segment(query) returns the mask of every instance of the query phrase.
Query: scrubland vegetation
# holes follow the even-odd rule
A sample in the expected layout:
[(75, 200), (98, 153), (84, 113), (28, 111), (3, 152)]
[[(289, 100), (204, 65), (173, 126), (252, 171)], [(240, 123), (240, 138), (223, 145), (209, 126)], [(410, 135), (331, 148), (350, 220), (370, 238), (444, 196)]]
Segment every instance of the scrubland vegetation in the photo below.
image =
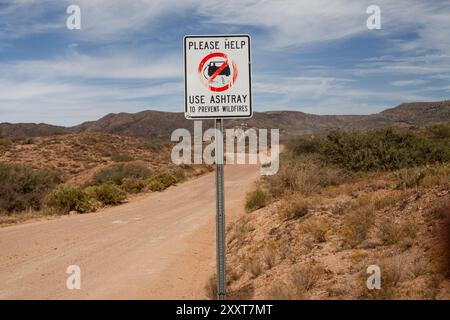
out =
[(71, 213), (86, 213), (93, 212), (105, 206), (116, 205), (125, 202), (130, 195), (146, 192), (159, 192), (190, 177), (210, 171), (211, 166), (175, 166), (162, 159), (169, 156), (170, 144), (155, 140), (155, 146), (149, 141), (131, 138), (117, 137), (122, 146), (116, 145), (113, 136), (95, 134), (91, 136), (85, 135), (63, 135), (30, 139), (22, 138), (0, 139), (1, 158), (0, 169), (0, 223), (12, 223), (30, 218), (51, 215), (59, 215)]
[[(332, 131), (321, 137), (295, 138), (285, 142), (286, 150), (282, 155), (280, 171), (275, 175), (261, 179), (256, 190), (248, 194), (246, 208), (248, 213), (229, 226), (228, 257), (229, 268), (235, 276), (230, 280), (230, 296), (235, 298), (304, 299), (450, 299), (450, 124), (430, 126), (419, 130), (380, 129), (371, 131)], [(380, 266), (382, 286), (380, 290), (370, 290), (366, 288), (367, 267), (373, 264)]]

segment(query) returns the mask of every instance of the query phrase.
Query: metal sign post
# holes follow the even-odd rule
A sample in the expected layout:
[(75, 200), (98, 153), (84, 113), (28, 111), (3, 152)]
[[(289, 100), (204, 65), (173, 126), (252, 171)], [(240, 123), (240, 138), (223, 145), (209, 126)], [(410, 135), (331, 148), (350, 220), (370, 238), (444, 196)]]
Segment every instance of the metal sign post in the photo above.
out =
[(216, 146), (215, 150), (216, 162), (216, 229), (217, 261), (217, 286), (218, 300), (226, 300), (226, 246), (224, 200), (224, 171), (223, 138), (223, 119), (215, 119), (216, 136), (215, 139)]
[(224, 154), (223, 131), (223, 119), (249, 119), (253, 116), (251, 86), (251, 74), (250, 35), (189, 35), (184, 37), (184, 41), (185, 117), (192, 120), (201, 119), (214, 119), (216, 131), (215, 143), (216, 169), (216, 226), (217, 248), (217, 284), (218, 300), (226, 300), (226, 247), (224, 197)]

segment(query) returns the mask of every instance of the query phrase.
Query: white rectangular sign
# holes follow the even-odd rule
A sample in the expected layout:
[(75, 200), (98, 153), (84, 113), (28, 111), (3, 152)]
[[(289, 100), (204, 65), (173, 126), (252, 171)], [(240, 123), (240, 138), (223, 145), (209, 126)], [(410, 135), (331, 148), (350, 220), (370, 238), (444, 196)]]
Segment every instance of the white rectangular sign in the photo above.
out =
[(251, 73), (250, 44), (250, 35), (221, 35), (219, 36), (185, 36), (184, 41), (185, 92), (185, 115), (186, 119), (235, 118), (252, 118)]

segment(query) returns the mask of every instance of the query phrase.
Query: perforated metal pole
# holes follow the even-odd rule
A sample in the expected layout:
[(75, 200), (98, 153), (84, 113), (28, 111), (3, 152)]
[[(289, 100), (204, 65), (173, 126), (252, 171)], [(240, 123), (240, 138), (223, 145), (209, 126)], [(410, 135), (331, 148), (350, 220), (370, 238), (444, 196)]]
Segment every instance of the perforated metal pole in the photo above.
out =
[(226, 260), (225, 262), (226, 253), (225, 218), (224, 201), (224, 169), (223, 134), (223, 119), (215, 119), (216, 136), (215, 139), (216, 146), (215, 150), (216, 160), (216, 228), (217, 260), (217, 286), (218, 300), (226, 300)]

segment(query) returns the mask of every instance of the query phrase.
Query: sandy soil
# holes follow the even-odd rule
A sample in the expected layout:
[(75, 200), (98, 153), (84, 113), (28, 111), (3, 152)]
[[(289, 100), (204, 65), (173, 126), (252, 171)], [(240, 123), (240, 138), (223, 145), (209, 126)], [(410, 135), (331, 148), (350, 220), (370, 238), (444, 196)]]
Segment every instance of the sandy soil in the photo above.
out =
[[(129, 203), (90, 214), (65, 216), (55, 220), (34, 222), (0, 229), (0, 299), (205, 299), (204, 286), (215, 267), (215, 173), (213, 172), (161, 192), (134, 199)], [(249, 165), (230, 165), (225, 168), (226, 212), (229, 221), (244, 211), (245, 193), (251, 189), (259, 174), (259, 167)], [(81, 269), (81, 290), (69, 290), (66, 286), (66, 268), (71, 265), (78, 265)]]

